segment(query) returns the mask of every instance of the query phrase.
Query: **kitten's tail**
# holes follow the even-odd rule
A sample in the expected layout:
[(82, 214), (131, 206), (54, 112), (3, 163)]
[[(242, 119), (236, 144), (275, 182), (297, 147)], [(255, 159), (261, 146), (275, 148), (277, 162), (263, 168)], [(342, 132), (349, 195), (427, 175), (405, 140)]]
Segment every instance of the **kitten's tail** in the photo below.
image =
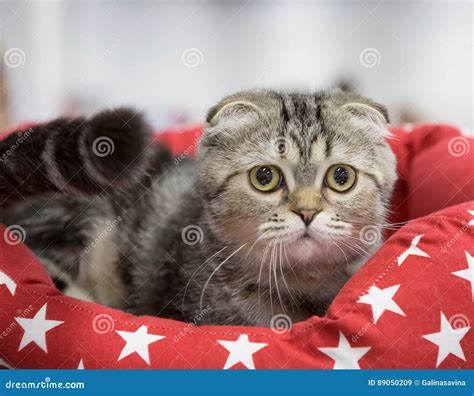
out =
[(153, 155), (155, 151), (152, 143), (150, 129), (141, 115), (129, 109), (122, 108), (117, 110), (105, 111), (87, 119), (59, 119), (46, 124), (36, 126), (25, 131), (13, 133), (0, 142), (0, 205), (9, 204), (32, 196), (59, 191), (68, 195), (95, 195), (114, 190), (125, 191), (145, 177)]

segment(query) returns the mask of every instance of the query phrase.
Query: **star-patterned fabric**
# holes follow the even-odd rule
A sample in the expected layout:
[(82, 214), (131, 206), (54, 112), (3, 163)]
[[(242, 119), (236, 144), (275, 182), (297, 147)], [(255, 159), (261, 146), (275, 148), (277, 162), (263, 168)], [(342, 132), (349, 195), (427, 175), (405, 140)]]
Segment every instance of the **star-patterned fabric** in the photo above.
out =
[(24, 331), (19, 347), (18, 351), (20, 351), (30, 343), (34, 343), (45, 352), (47, 353), (46, 337), (46, 333), (63, 323), (63, 321), (51, 320), (47, 320), (45, 316), (46, 316), (47, 303), (45, 303), (32, 318), (25, 318), (19, 317), (15, 318), (16, 321)]
[(118, 361), (128, 356), (133, 353), (137, 353), (147, 364), (150, 364), (149, 349), (149, 344), (160, 340), (166, 337), (163, 336), (148, 334), (148, 330), (146, 326), (142, 325), (138, 330), (134, 332), (120, 331), (115, 331), (127, 342), (123, 349), (118, 358)]
[(238, 363), (242, 363), (246, 368), (251, 369), (255, 369), (255, 366), (252, 355), (269, 344), (263, 343), (250, 342), (248, 334), (241, 334), (236, 341), (232, 341), (218, 340), (218, 343), (222, 345), (229, 353), (229, 355), (224, 366), (224, 369), (228, 369), (232, 367)]
[(440, 331), (432, 334), (423, 335), (423, 337), (438, 346), (438, 350), (436, 366), (438, 366), (451, 354), (465, 361), (466, 359), (461, 345), (461, 341), (470, 330), (471, 327), (466, 323), (461, 326), (456, 326), (450, 323), (450, 322), (443, 312), (441, 312), (441, 316)]
[(339, 339), (337, 347), (322, 347), (318, 348), (320, 351), (330, 357), (334, 362), (333, 369), (360, 369), (359, 361), (370, 349), (370, 347), (352, 347), (347, 339), (341, 331), (339, 331)]
[[(58, 368), (81, 369), (116, 368), (218, 368), (222, 369), (305, 368), (349, 369), (394, 368), (474, 368), (474, 240), (474, 190), (467, 184), (455, 192), (464, 195), (464, 203), (458, 204), (451, 191), (445, 191), (444, 209), (422, 217), (432, 200), (418, 207), (409, 200), (420, 191), (414, 186), (395, 198), (393, 205), (400, 208), (399, 219), (414, 218), (390, 236), (376, 253), (346, 284), (329, 308), (325, 317), (313, 317), (288, 329), (255, 328), (231, 326), (199, 326), (158, 318), (134, 316), (121, 311), (63, 296), (54, 286), (48, 274), (31, 252), (22, 244), (11, 246), (0, 238), (0, 352), (0, 368)], [(399, 171), (405, 184), (409, 178), (398, 146)], [(424, 132), (420, 135), (424, 143), (420, 149), (429, 146), (429, 134)], [(463, 174), (474, 182), (474, 169)], [(446, 167), (441, 169), (449, 177), (447, 169), (452, 163), (446, 161)], [(416, 163), (416, 158), (410, 157), (407, 162)], [(437, 154), (436, 163), (444, 165)], [(405, 144), (402, 138), (396, 144)], [(408, 145), (414, 150), (415, 143)]]
[(380, 289), (376, 286), (370, 286), (368, 293), (364, 295), (359, 298), (358, 302), (371, 305), (373, 313), (373, 320), (376, 324), (378, 320), (386, 310), (405, 316), (405, 314), (401, 308), (397, 304), (393, 299), (394, 295), (399, 290), (400, 285), (395, 285), (395, 286), (384, 288), (386, 289)]

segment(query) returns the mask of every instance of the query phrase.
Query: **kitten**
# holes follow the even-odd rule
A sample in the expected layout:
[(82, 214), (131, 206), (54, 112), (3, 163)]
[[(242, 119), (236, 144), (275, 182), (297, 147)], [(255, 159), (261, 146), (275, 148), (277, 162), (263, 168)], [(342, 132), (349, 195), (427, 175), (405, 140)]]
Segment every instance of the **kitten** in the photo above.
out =
[(388, 116), (384, 107), (366, 98), (339, 91), (325, 91), (312, 94), (263, 91), (240, 92), (224, 99), (209, 111), (206, 128), (199, 142), (196, 161), (173, 159), (166, 149), (151, 143), (150, 132), (140, 115), (126, 109), (101, 113), (90, 119), (59, 120), (33, 128), (20, 145), (15, 134), (1, 142), (1, 153), (8, 153), (0, 163), (2, 222), (21, 227), (25, 232), (25, 241), (49, 270), (57, 285), (68, 294), (134, 312), (202, 323), (269, 326), (275, 314), (287, 314), (294, 322), (322, 314), (347, 280), (377, 247), (364, 241), (363, 233), (368, 229), (380, 234), (396, 177), (395, 158), (386, 141)]

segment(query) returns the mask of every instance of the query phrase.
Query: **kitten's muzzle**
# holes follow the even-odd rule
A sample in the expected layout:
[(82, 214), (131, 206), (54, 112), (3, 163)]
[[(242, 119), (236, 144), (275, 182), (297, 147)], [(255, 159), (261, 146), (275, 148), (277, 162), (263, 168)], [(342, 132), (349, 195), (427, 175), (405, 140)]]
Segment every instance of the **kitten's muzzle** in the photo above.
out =
[(312, 221), (314, 218), (321, 210), (317, 209), (300, 209), (292, 212), (296, 213), (302, 219), (306, 226), (309, 226)]
[(306, 226), (308, 226), (319, 212), (321, 212), (322, 208), (322, 202), (321, 196), (314, 188), (306, 187), (299, 187), (289, 194), (290, 210), (296, 214), (302, 219)]

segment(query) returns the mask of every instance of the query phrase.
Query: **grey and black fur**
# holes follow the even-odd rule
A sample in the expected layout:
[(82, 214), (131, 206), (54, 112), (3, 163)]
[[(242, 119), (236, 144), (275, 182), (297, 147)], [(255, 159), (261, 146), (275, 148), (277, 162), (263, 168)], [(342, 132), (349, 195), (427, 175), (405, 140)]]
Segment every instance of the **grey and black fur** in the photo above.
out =
[[(59, 287), (69, 294), (128, 310), (137, 314), (157, 315), (174, 319), (216, 324), (269, 325), (273, 316), (284, 312), (295, 322), (324, 312), (341, 287), (375, 249), (360, 238), (365, 226), (381, 231), (395, 179), (395, 158), (385, 141), (387, 114), (384, 108), (368, 99), (339, 91), (326, 91), (313, 94), (261, 91), (243, 92), (227, 97), (209, 111), (206, 128), (199, 142), (197, 160), (174, 160), (164, 148), (152, 142), (150, 132), (141, 115), (126, 109), (104, 112), (89, 119), (59, 120), (33, 128), (21, 144), (17, 144), (18, 133), (0, 142), (0, 152), (4, 154), (0, 163), (0, 195), (2, 223), (24, 227), (27, 244), (47, 267)], [(266, 194), (256, 190), (249, 183), (249, 170), (259, 165), (272, 165), (280, 168), (286, 181), (278, 191)], [(357, 170), (357, 184), (344, 194), (328, 190), (324, 177), (328, 167), (336, 163), (348, 164)], [(105, 139), (114, 143), (112, 152), (105, 156), (97, 155), (96, 143)], [(302, 221), (301, 211), (308, 209), (316, 214), (311, 222)]]

